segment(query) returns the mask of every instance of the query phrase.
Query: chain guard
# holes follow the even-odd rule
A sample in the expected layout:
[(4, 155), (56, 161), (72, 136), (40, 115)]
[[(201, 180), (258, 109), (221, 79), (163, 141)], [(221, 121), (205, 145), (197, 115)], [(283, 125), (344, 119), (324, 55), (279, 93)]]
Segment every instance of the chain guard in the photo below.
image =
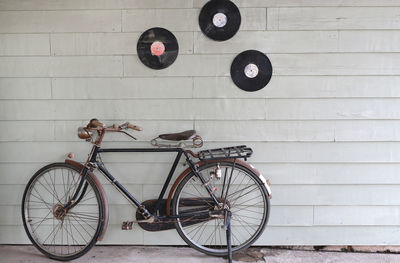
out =
[[(171, 229), (175, 229), (175, 225), (176, 219), (172, 218), (167, 218), (166, 207), (167, 199), (163, 199), (161, 202), (158, 217), (155, 222), (151, 223), (141, 222), (140, 221), (145, 219), (137, 209), (136, 214), (136, 220), (139, 221), (138, 224), (141, 228), (147, 231), (151, 231), (153, 232), (158, 231), (162, 231)], [(187, 226), (195, 224), (214, 219), (214, 218), (209, 215), (204, 216), (197, 216), (196, 218), (192, 218), (185, 220), (184, 218), (182, 221), (182, 225)], [(210, 200), (188, 198), (186, 199), (182, 199), (183, 205), (188, 206), (198, 206), (212, 201), (210, 197)], [(141, 203), (143, 204), (149, 212), (154, 212), (155, 207), (157, 199), (147, 200)], [(170, 213), (172, 215), (172, 207)]]

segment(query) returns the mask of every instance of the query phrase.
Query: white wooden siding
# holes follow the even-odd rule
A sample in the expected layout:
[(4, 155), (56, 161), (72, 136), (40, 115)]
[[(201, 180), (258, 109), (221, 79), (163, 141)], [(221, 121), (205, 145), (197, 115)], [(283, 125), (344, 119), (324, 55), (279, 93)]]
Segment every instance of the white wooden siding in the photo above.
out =
[[(273, 194), (270, 223), (257, 245), (400, 245), (398, 226), (400, 222), (400, 76), (400, 0), (233, 0), (240, 8), (242, 19), (240, 30), (231, 40), (217, 43), (204, 36), (198, 26), (198, 13), (206, 0), (70, 0), (0, 0), (0, 243), (29, 243), (21, 224), (20, 203), (24, 186), (35, 171), (47, 163), (63, 161), (68, 152), (75, 152), (77, 161), (85, 159), (91, 146), (76, 137), (76, 127), (85, 125), (90, 118), (96, 117), (108, 123), (130, 121), (143, 127), (144, 131), (136, 134), (137, 143), (116, 135), (109, 136), (107, 146), (149, 146), (148, 141), (162, 133), (196, 129), (205, 139), (205, 148), (244, 143), (254, 148), (254, 155), (250, 160), (272, 183)], [(110, 170), (140, 200), (156, 197), (174, 157), (167, 154), (104, 154), (103, 158)], [(110, 201), (110, 224), (103, 244), (184, 244), (174, 230), (157, 233), (144, 232), (137, 225), (133, 231), (120, 231), (120, 222), (134, 218), (135, 212), (111, 185), (100, 176)], [(163, 70), (151, 70), (140, 62), (136, 53), (137, 39), (144, 30), (160, 25), (173, 32), (179, 41), (179, 56), (173, 65)], [(237, 88), (230, 79), (230, 65), (236, 54), (247, 49), (256, 49), (266, 53), (272, 62), (274, 73), (267, 87), (257, 92), (247, 93)], [(180, 162), (178, 171), (186, 168)]]

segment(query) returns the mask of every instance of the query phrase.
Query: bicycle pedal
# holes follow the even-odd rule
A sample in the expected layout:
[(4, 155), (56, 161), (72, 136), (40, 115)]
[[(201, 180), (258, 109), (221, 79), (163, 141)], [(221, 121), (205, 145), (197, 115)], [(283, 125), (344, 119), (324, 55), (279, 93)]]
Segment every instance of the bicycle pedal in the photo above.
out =
[(124, 230), (132, 230), (133, 225), (133, 221), (124, 221), (122, 224), (122, 225), (121, 229)]

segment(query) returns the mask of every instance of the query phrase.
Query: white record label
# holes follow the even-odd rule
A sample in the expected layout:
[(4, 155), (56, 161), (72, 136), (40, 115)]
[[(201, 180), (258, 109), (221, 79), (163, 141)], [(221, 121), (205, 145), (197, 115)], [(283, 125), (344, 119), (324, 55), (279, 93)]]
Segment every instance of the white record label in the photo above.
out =
[(258, 74), (259, 70), (257, 66), (258, 65), (252, 64), (248, 64), (244, 69), (244, 71), (245, 75), (249, 78), (255, 78)]
[(227, 23), (227, 16), (223, 13), (216, 13), (213, 17), (213, 22), (214, 26), (218, 27), (219, 28), (224, 27)]

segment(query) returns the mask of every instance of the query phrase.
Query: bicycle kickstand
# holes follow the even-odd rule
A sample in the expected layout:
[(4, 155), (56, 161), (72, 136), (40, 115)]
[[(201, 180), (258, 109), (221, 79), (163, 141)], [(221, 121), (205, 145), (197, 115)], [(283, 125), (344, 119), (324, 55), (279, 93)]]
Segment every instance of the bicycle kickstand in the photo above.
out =
[(231, 236), (231, 221), (232, 213), (229, 211), (225, 211), (225, 226), (227, 243), (228, 255), (228, 262), (231, 263), (232, 263), (232, 253)]

